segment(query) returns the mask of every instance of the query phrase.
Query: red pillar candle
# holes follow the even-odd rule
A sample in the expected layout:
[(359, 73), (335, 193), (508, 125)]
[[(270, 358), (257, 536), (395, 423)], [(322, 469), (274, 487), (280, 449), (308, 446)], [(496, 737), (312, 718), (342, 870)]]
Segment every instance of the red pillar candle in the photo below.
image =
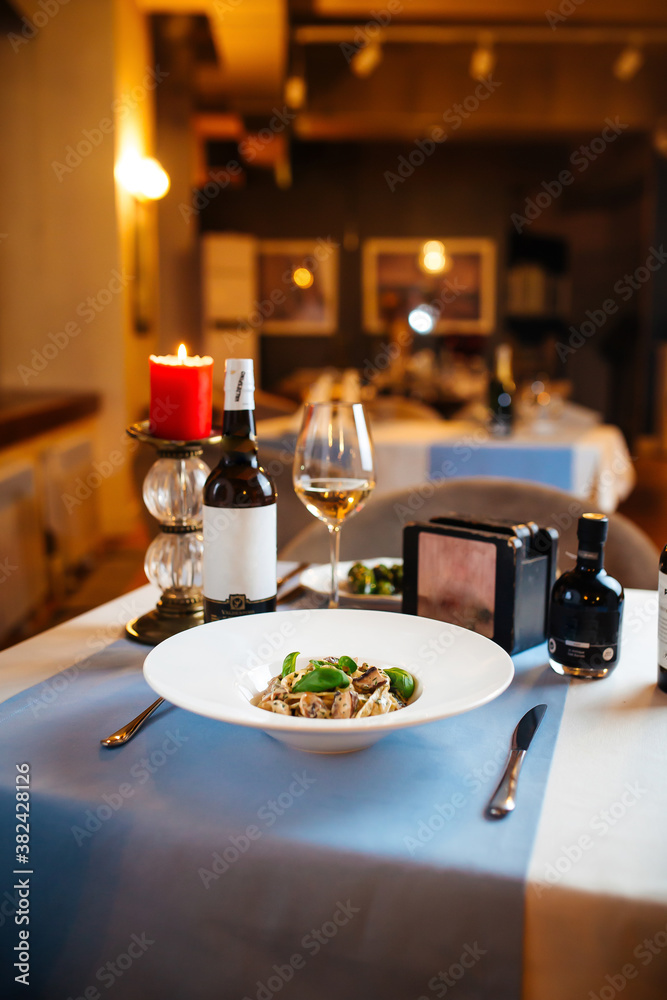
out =
[(178, 350), (178, 355), (150, 356), (150, 432), (159, 438), (177, 441), (189, 441), (210, 437), (212, 424), (212, 383), (213, 361), (211, 357), (188, 357), (183, 343)]

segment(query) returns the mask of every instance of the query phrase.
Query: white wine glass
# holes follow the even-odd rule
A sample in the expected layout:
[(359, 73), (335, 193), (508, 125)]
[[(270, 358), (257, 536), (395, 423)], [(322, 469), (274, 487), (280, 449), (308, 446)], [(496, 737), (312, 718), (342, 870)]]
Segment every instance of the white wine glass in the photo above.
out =
[(341, 523), (361, 509), (375, 485), (374, 459), (372, 442), (362, 403), (334, 402), (319, 402), (306, 405), (295, 453), (293, 477), (295, 491), (308, 510), (327, 525), (330, 537), (331, 571), (331, 591), (329, 608), (337, 608), (339, 604), (338, 566)]

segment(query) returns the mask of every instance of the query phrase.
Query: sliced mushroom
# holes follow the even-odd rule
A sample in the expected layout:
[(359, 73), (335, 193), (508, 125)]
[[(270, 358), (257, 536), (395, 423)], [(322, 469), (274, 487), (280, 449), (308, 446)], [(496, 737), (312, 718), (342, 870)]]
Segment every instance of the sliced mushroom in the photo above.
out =
[(328, 717), (329, 712), (327, 707), (319, 696), (311, 692), (302, 693), (299, 703), (300, 712), (303, 716), (311, 718), (323, 718)]
[(368, 693), (375, 691), (379, 686), (389, 684), (388, 678), (380, 672), (378, 668), (374, 666), (368, 669), (359, 677), (352, 678), (354, 686), (359, 692)]
[(266, 697), (283, 699), (286, 698), (289, 692), (286, 686), (282, 682), (280, 677), (273, 677), (266, 690)]
[(359, 700), (355, 691), (350, 687), (343, 690), (337, 690), (333, 702), (331, 713), (333, 718), (351, 718), (355, 711)]

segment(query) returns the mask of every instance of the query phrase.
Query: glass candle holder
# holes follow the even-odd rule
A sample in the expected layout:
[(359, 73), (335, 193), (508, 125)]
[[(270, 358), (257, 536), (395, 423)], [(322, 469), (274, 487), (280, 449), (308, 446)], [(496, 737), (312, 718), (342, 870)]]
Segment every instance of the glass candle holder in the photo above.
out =
[(161, 531), (151, 543), (146, 553), (144, 567), (148, 579), (162, 591), (161, 597), (154, 609), (127, 624), (126, 631), (129, 638), (148, 645), (154, 645), (169, 637), (203, 622), (202, 571), (203, 547), (202, 522), (203, 488), (210, 470), (201, 457), (204, 445), (219, 443), (222, 435), (216, 434), (196, 441), (174, 441), (157, 437), (151, 433), (148, 420), (128, 426), (127, 432), (132, 438), (157, 448), (157, 458), (146, 476), (143, 486), (143, 500), (150, 514), (159, 522)]

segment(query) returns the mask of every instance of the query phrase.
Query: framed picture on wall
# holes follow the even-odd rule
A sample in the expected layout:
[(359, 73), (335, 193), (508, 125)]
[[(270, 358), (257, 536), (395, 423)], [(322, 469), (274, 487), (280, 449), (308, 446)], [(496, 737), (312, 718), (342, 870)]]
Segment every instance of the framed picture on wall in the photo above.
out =
[(418, 307), (428, 307), (433, 318), (432, 334), (491, 334), (495, 324), (496, 300), (496, 244), (491, 239), (427, 237), (421, 238), (372, 238), (364, 242), (362, 254), (363, 316), (364, 329), (370, 333), (384, 333), (395, 318), (406, 317)]
[(273, 335), (331, 335), (336, 332), (338, 321), (338, 246), (320, 238), (315, 240), (260, 240), (258, 246), (257, 308), (263, 317), (261, 333)]

